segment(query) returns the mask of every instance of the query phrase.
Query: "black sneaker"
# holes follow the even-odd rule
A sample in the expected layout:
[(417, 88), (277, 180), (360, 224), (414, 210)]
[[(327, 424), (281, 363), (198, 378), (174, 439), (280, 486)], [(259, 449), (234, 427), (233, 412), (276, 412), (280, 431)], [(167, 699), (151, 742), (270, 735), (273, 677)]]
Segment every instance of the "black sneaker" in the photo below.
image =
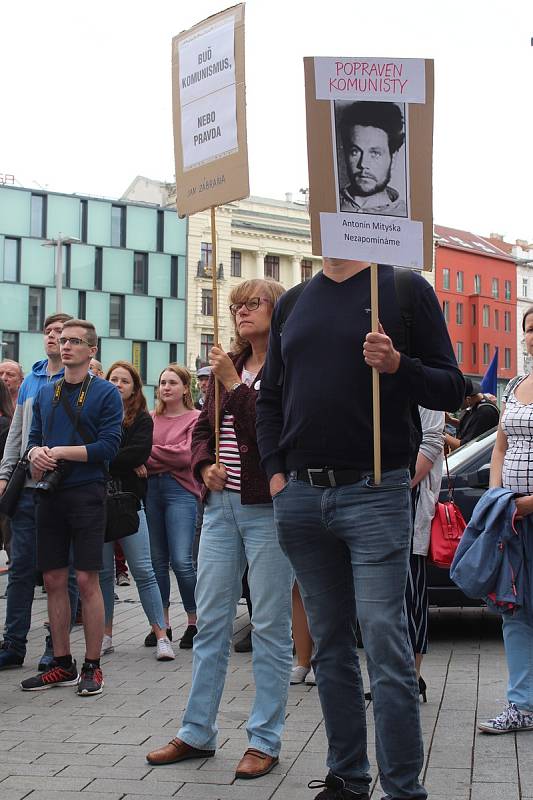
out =
[(197, 627), (193, 624), (189, 624), (186, 629), (179, 642), (179, 649), (191, 649), (193, 646), (193, 640), (197, 633)]
[(23, 666), (24, 656), (20, 655), (12, 646), (10, 642), (4, 640), (0, 645), (0, 670)]
[(65, 668), (60, 666), (54, 661), (49, 669), (30, 678), (23, 680), (20, 685), (24, 691), (36, 691), (49, 689), (58, 686), (74, 686), (78, 684), (79, 677), (77, 669), (76, 662), (73, 660), (71, 667)]
[[(144, 647), (157, 647), (157, 640), (154, 631), (151, 631), (146, 637), (144, 641)], [(167, 638), (172, 642), (172, 628), (167, 628)]]
[(361, 793), (357, 792), (346, 787), (345, 781), (341, 778), (329, 772), (324, 782), (316, 780), (309, 783), (308, 788), (317, 788), (324, 787), (322, 792), (315, 796), (314, 800), (369, 800), (369, 794), (365, 792)]
[(85, 662), (82, 666), (77, 691), (79, 695), (86, 696), (100, 694), (104, 685), (103, 677), (101, 668), (89, 663)]

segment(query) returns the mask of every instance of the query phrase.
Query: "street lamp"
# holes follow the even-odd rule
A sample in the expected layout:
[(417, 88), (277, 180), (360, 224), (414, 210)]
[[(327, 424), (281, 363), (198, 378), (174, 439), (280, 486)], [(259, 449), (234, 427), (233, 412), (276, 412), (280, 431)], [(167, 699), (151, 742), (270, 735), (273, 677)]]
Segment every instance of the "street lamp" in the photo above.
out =
[(56, 247), (55, 260), (55, 277), (56, 305), (55, 312), (58, 313), (62, 311), (62, 299), (63, 277), (62, 249), (63, 245), (75, 243), (82, 243), (80, 238), (69, 236), (63, 236), (60, 232), (56, 239), (49, 239), (42, 243), (43, 247)]

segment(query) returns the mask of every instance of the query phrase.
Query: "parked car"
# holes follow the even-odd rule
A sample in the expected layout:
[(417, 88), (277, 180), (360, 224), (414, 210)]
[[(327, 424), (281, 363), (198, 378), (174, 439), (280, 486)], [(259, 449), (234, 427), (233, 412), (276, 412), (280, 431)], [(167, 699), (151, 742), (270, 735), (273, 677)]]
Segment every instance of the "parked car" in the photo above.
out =
[[(448, 466), (451, 482), (454, 488), (454, 499), (468, 523), (476, 504), (489, 485), (490, 460), (496, 437), (496, 427), (454, 451), (448, 458)], [(428, 564), (428, 589), (430, 605), (443, 607), (452, 606), (476, 606), (483, 605), (482, 601), (466, 597), (458, 587), (451, 581), (448, 570), (436, 567)], [(440, 498), (441, 502), (448, 498), (448, 479), (444, 467)]]

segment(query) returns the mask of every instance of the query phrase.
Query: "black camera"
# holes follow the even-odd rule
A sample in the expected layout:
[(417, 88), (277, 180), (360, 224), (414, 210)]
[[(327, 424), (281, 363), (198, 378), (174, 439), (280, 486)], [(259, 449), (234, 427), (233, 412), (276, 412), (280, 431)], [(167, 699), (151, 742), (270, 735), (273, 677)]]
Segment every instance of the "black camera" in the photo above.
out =
[(36, 484), (35, 488), (40, 491), (51, 493), (57, 490), (64, 476), (66, 471), (65, 469), (66, 465), (64, 460), (59, 460), (57, 463), (57, 467), (53, 470), (46, 471), (41, 478)]

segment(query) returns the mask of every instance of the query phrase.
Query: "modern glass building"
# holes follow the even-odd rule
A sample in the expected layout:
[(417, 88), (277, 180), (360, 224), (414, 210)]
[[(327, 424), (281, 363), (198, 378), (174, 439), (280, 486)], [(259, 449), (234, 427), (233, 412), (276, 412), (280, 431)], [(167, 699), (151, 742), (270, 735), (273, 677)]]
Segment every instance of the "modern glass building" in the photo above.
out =
[[(59, 293), (62, 311), (95, 323), (99, 338), (98, 358), (105, 368), (118, 358), (132, 361), (138, 368), (145, 382), (147, 399), (153, 405), (154, 391), (160, 371), (170, 362), (185, 363), (186, 309), (186, 257), (187, 221), (179, 219), (174, 211), (151, 205), (48, 192), (34, 192), (30, 189), (0, 186), (0, 356), (20, 361), (26, 373), (43, 354), (41, 334), (45, 317), (57, 310), (57, 297)], [(62, 285), (58, 294), (56, 284), (58, 258), (62, 266)]]

